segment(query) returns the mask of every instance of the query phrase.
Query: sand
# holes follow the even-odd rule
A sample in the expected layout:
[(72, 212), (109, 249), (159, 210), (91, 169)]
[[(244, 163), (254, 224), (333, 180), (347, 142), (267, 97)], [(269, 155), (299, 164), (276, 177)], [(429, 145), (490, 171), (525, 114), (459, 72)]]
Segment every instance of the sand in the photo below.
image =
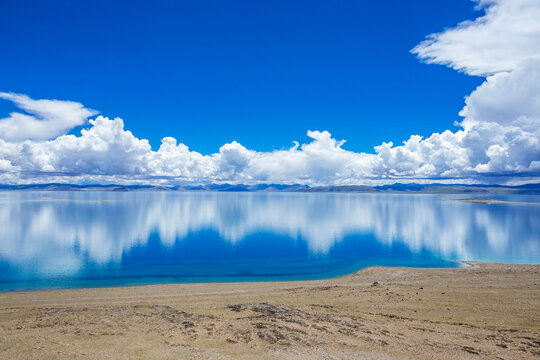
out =
[(538, 359), (540, 355), (540, 265), (511, 265), (471, 263), (472, 267), (453, 269), (424, 269), (373, 267), (342, 278), (319, 281), (159, 285), (132, 287), (10, 293), (0, 294), (0, 358), (5, 359), (360, 359)]
[(450, 199), (440, 200), (443, 201), (464, 202), (474, 203), (495, 204), (512, 204), (533, 205), (540, 205), (540, 203), (538, 202), (526, 202), (510, 201), (494, 199), (486, 198), (465, 198), (461, 199)]

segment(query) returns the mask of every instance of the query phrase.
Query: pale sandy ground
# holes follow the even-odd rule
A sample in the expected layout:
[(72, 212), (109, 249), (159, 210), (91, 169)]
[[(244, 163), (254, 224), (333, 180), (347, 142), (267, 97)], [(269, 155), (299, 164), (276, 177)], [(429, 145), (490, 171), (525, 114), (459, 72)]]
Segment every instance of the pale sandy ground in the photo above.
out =
[(465, 198), (461, 199), (448, 199), (442, 200), (440, 201), (462, 202), (478, 203), (493, 204), (511, 204), (532, 205), (539, 205), (540, 203), (538, 202), (528, 202), (508, 201), (495, 199), (483, 198)]
[(540, 266), (485, 264), (474, 263), (471, 268), (451, 269), (370, 268), (352, 275), (333, 280), (271, 283), (188, 284), (0, 294), (0, 358), (7, 359), (383, 359), (540, 359)]

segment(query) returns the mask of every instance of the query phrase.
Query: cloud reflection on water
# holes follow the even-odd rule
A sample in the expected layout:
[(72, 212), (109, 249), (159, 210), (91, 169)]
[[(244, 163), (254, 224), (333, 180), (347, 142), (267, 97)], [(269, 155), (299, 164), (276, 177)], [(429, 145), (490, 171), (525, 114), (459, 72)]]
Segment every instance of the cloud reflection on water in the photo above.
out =
[[(125, 193), (85, 192), (48, 193), (42, 192), (1, 192), (0, 197), (0, 257), (11, 264), (25, 266), (31, 265), (36, 273), (74, 272), (82, 266), (85, 259), (97, 264), (108, 264), (118, 262), (135, 246), (145, 246), (152, 234), (157, 234), (162, 244), (170, 248), (191, 234), (209, 230), (215, 231), (225, 241), (233, 245), (241, 243), (247, 236), (268, 233), (289, 237), (293, 241), (305, 241), (310, 253), (322, 255), (330, 253), (333, 247), (348, 236), (360, 234), (374, 236), (377, 241), (388, 246), (399, 244), (405, 245), (413, 253), (428, 251), (447, 258), (522, 261), (540, 260), (540, 207), (535, 205), (477, 204), (438, 201), (442, 196), (425, 195), (289, 193), (211, 193), (131, 192)], [(71, 201), (59, 201), (60, 197)]]

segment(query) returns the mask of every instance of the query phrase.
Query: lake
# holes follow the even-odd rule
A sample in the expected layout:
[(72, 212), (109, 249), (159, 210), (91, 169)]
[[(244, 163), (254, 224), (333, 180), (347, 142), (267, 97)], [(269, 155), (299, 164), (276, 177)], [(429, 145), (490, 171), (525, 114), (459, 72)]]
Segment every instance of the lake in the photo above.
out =
[[(442, 200), (476, 196), (458, 195), (330, 193), (252, 193), (148, 191), (130, 192), (78, 192), (0, 191), (0, 291), (10, 291), (185, 282), (301, 280), (337, 277), (373, 265), (424, 267), (458, 267), (463, 265), (455, 260), (478, 260), (517, 263), (540, 263), (540, 205), (467, 203)], [(513, 201), (540, 202), (540, 196), (510, 195), (492, 195), (491, 198)]]

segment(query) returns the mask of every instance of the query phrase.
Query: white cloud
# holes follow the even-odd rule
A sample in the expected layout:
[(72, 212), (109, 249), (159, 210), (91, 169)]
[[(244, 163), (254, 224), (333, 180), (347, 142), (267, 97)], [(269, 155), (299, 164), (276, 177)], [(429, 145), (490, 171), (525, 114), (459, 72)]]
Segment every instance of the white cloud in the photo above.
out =
[[(493, 122), (503, 125), (513, 125), (533, 130), (533, 125), (537, 127), (540, 117), (540, 59), (525, 61), (521, 66), (511, 72), (502, 72), (488, 77), (485, 82), (466, 98), (466, 105), (460, 113), (464, 118), (464, 125), (470, 125), (481, 122)], [(537, 51), (540, 53), (540, 46)]]
[(64, 133), (77, 126), (84, 124), (89, 117), (96, 114), (96, 112), (86, 108), (80, 103), (68, 101), (48, 100), (34, 100), (25, 95), (10, 93), (0, 92), (0, 98), (11, 101), (29, 114), (13, 112), (9, 117), (0, 119), (0, 138), (8, 141), (35, 140), (45, 140), (54, 138)]
[(326, 131), (308, 131), (311, 143), (297, 144), (288, 150), (261, 152), (247, 149), (236, 141), (223, 145), (216, 154), (205, 155), (192, 151), (185, 145), (170, 137), (164, 138), (158, 151), (152, 151), (147, 140), (138, 138), (124, 128), (124, 123), (120, 118), (111, 119), (100, 116), (90, 121), (90, 127), (81, 131), (81, 136), (67, 135), (55, 136), (85, 122), (94, 112), (78, 103), (54, 100), (34, 100), (24, 95), (0, 93), (0, 97), (10, 100), (33, 116), (14, 113), (9, 118), (0, 120), (0, 182), (94, 181), (123, 182), (143, 181), (261, 183), (300, 183), (312, 185), (362, 184), (393, 180), (412, 181), (451, 179), (473, 182), (480, 177), (505, 174), (536, 177), (540, 169), (540, 22), (534, 20), (540, 17), (540, 2), (536, 0), (485, 0), (477, 3), (486, 10), (486, 15), (431, 36), (412, 51), (427, 62), (444, 64), (473, 75), (488, 74), (485, 82), (466, 98), (459, 130), (436, 133), (427, 138), (413, 135), (401, 145), (395, 147), (391, 142), (375, 147), (375, 153), (354, 153), (343, 148), (345, 142), (336, 140)]
[(540, 59), (540, 5), (538, 0), (475, 0), (479, 9), (485, 9), (485, 15), (480, 17), (473, 21), (466, 21), (453, 28), (440, 33), (431, 35), (411, 51), (427, 62), (446, 65), (471, 75), (487, 75), (514, 70), (521, 66), (522, 62), (531, 59)]

